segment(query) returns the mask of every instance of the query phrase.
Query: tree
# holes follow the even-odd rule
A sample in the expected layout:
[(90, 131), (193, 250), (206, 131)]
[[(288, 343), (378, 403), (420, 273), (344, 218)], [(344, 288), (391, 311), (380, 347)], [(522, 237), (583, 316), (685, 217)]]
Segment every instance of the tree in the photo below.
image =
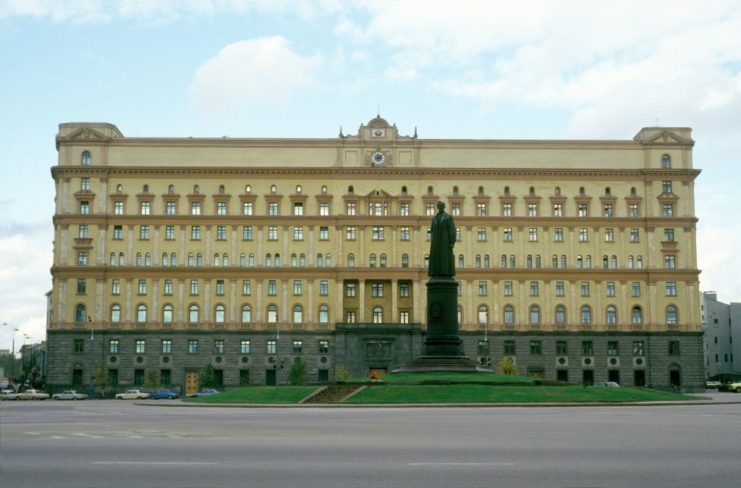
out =
[(206, 388), (214, 388), (220, 386), (217, 381), (215, 371), (212, 365), (208, 364), (202, 371), (200, 379), (201, 387)]
[(498, 365), (496, 369), (496, 373), (507, 376), (518, 376), (518, 371), (511, 357), (504, 357)]
[(102, 396), (104, 389), (110, 384), (109, 372), (104, 361), (98, 361), (95, 366), (93, 370), (93, 374), (92, 381), (93, 386), (100, 390)]
[(144, 386), (149, 389), (153, 390), (159, 388), (160, 384), (160, 380), (158, 371), (154, 368), (150, 368), (146, 370), (145, 377), (145, 381)]
[(343, 365), (340, 365), (335, 368), (335, 377), (336, 381), (342, 382), (349, 381), (351, 378), (350, 374), (347, 369), (347, 367)]
[(308, 380), (308, 376), (306, 368), (306, 364), (302, 361), (300, 357), (297, 357), (294, 362), (289, 373), (289, 378), (291, 385), (305, 385)]

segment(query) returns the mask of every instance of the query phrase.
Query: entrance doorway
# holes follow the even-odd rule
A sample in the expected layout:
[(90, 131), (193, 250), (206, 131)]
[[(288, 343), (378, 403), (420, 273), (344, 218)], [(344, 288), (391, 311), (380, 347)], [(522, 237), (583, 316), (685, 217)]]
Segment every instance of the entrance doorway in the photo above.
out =
[(609, 370), (608, 373), (608, 381), (615, 382), (619, 384), (620, 384), (620, 371), (618, 370)]
[(645, 371), (643, 370), (635, 370), (634, 373), (634, 386), (639, 387), (644, 387), (646, 386), (645, 377)]
[(673, 388), (681, 388), (681, 374), (678, 366), (674, 365), (670, 367), (670, 386)]
[(594, 374), (593, 370), (583, 370), (582, 373), (582, 383), (585, 385), (589, 386), (593, 385), (594, 379)]
[(268, 386), (275, 386), (276, 384), (276, 370), (274, 369), (269, 369), (267, 370), (266, 371), (266, 383), (264, 383)]
[(189, 396), (198, 391), (199, 385), (199, 375), (198, 371), (188, 371), (185, 376), (186, 382), (186, 396)]

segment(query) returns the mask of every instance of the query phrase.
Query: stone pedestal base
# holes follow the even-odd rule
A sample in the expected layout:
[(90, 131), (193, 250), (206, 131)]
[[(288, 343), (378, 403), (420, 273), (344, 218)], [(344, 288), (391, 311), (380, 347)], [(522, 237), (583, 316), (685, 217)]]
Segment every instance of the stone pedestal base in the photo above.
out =
[(491, 370), (481, 366), (467, 357), (455, 356), (420, 356), (405, 366), (392, 370), (392, 373), (425, 372), (444, 372), (473, 373), (492, 372)]

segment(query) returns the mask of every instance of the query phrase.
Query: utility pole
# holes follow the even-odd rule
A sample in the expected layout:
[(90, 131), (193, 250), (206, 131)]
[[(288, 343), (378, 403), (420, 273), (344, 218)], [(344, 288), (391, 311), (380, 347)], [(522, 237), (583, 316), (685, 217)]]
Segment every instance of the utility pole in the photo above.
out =
[(16, 371), (15, 345), (14, 341), (15, 337), (15, 333), (19, 330), (8, 323), (2, 323), (2, 326), (6, 326), (11, 327), (12, 331), (12, 335), (11, 358), (12, 374), (15, 379)]

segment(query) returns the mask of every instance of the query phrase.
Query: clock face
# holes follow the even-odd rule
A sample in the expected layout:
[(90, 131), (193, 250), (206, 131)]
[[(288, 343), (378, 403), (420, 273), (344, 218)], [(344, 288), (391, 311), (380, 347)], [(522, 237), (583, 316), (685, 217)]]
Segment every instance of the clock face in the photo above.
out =
[(384, 153), (380, 151), (377, 151), (372, 154), (371, 160), (374, 165), (381, 165), (385, 161), (385, 157)]

